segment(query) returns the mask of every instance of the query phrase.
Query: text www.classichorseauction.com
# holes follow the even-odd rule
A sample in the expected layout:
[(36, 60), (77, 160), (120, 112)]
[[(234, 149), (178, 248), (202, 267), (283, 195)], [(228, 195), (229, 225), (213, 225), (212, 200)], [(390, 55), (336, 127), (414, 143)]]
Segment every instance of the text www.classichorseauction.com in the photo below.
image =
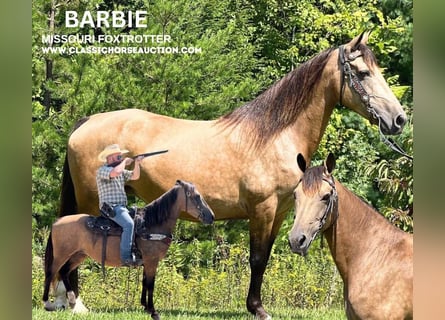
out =
[[(170, 35), (162, 34), (145, 34), (141, 35), (121, 34), (116, 35), (102, 34), (97, 35), (93, 34), (44, 34), (42, 37), (42, 44), (47, 45), (42, 47), (42, 53), (63, 54), (138, 54), (196, 54), (202, 53), (201, 47), (187, 46), (180, 47), (176, 46), (159, 46), (163, 44), (169, 44), (172, 40)], [(89, 26), (93, 28), (118, 28), (125, 27), (146, 28), (144, 21), (146, 12), (142, 11), (130, 12), (124, 13), (120, 11), (113, 11), (110, 13), (103, 11), (97, 11), (97, 16), (95, 21), (91, 12), (85, 11), (81, 20), (79, 22), (77, 12), (73, 11), (66, 11), (65, 16), (65, 26), (69, 28)], [(143, 44), (148, 44), (148, 46), (143, 46)]]
[[(202, 53), (202, 49), (198, 47), (156, 46), (136, 46), (139, 44), (150, 43), (148, 44), (167, 43), (171, 41), (171, 37), (168, 35), (96, 35), (89, 34), (83, 35), (78, 34), (74, 35), (57, 34), (53, 35), (42, 35), (42, 43), (48, 45), (41, 48), (43, 53), (64, 54), (137, 54), (197, 54)], [(123, 44), (126, 46), (95, 46), (96, 42), (98, 44)], [(58, 46), (54, 47), (53, 44), (72, 44), (69, 46)], [(82, 44), (87, 44), (87, 46), (82, 46)]]

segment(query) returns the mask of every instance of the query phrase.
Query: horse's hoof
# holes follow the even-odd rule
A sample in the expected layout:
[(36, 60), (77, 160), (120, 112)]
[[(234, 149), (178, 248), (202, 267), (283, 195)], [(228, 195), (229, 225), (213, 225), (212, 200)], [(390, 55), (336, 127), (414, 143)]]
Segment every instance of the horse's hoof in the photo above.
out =
[(45, 301), (44, 304), (44, 309), (47, 311), (55, 311), (56, 309), (55, 304), (50, 302), (51, 301)]
[(161, 319), (159, 314), (156, 312), (155, 312), (151, 314), (152, 319), (155, 320), (160, 320)]
[(76, 299), (75, 294), (73, 291), (68, 291), (70, 292), (67, 292), (68, 301), (71, 308), (73, 309), (76, 303)]
[(68, 301), (62, 302), (58, 300), (54, 302), (55, 308), (55, 310), (66, 310), (68, 308), (69, 304), (66, 302)]
[(66, 289), (62, 281), (58, 281), (55, 285), (54, 290), (54, 295), (55, 299), (54, 300), (55, 310), (64, 310), (68, 308), (69, 307), (69, 303), (67, 297)]
[(257, 312), (255, 318), (255, 319), (262, 320), (272, 320), (272, 317), (270, 315), (263, 311), (264, 312)]
[(77, 296), (76, 302), (75, 300), (74, 306), (72, 310), (73, 313), (80, 313), (78, 314), (87, 313), (89, 311), (83, 303), (79, 296), (78, 298)]

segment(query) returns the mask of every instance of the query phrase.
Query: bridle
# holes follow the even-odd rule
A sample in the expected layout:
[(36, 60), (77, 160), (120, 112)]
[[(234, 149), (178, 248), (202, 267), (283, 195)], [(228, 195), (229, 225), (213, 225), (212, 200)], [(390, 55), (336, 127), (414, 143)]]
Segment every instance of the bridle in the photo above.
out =
[(342, 106), (343, 96), (344, 92), (345, 78), (349, 78), (349, 86), (355, 90), (359, 94), (362, 101), (367, 108), (368, 112), (376, 116), (377, 115), (374, 110), (371, 106), (370, 101), (370, 96), (366, 91), (361, 83), (359, 78), (356, 74), (352, 69), (350, 63), (363, 54), (359, 50), (358, 53), (351, 53), (346, 56), (344, 45), (339, 47), (339, 56), (341, 67), (341, 80), (340, 99), (340, 103)]
[(367, 111), (373, 118), (378, 120), (378, 125), (381, 141), (383, 142), (393, 150), (408, 158), (408, 159), (413, 160), (413, 157), (408, 155), (394, 140), (385, 136), (382, 131), (381, 126), (381, 118), (371, 104), (371, 97), (376, 98), (377, 96), (368, 94), (357, 75), (352, 69), (350, 63), (363, 54), (359, 51), (350, 53), (346, 56), (344, 45), (339, 46), (339, 58), (341, 66), (341, 72), (340, 103), (342, 105), (345, 84), (345, 80), (347, 77), (349, 87), (353, 89), (360, 97), (361, 101), (363, 102), (366, 107)]
[[(323, 175), (322, 180), (326, 182), (331, 186), (331, 190), (327, 205), (324, 211), (322, 216), (319, 221), (319, 225), (317, 231), (313, 234), (311, 242), (321, 231), (325, 230), (323, 228), (330, 213), (334, 213), (335, 211), (335, 216), (333, 221), (332, 224), (335, 224), (338, 218), (339, 213), (338, 212), (338, 197), (337, 190), (336, 190), (334, 178), (333, 179), (332, 175), (330, 179)], [(301, 182), (301, 179), (300, 181), (297, 185)]]
[[(188, 212), (188, 199), (191, 195), (191, 192), (186, 190), (186, 188), (184, 188), (185, 198), (185, 211)], [(198, 219), (202, 221), (203, 219), (203, 213), (200, 206), (195, 204), (197, 209), (198, 209), (199, 213), (198, 215)]]
[(188, 196), (189, 198), (188, 191), (185, 189), (187, 188), (184, 188), (185, 200), (185, 212), (188, 212)]
[(319, 227), (317, 233), (322, 230), (323, 226), (325, 225), (327, 218), (330, 213), (335, 213), (335, 215), (334, 220), (332, 224), (336, 224), (335, 223), (338, 218), (339, 213), (338, 212), (338, 195), (333, 177), (329, 179), (327, 177), (323, 176), (322, 180), (326, 182), (331, 186), (331, 190), (329, 198), (327, 204), (326, 208), (320, 221)]

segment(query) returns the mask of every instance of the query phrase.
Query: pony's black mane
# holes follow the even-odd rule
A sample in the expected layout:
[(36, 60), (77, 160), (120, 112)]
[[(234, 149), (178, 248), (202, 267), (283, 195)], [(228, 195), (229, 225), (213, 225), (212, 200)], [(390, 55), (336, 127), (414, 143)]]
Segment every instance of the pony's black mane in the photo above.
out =
[(180, 187), (176, 186), (171, 189), (165, 193), (159, 198), (153, 201), (149, 204), (140, 210), (138, 214), (143, 219), (146, 226), (157, 226), (161, 225), (168, 220), (172, 211), (171, 210), (172, 205), (176, 202), (178, 194)]
[(334, 48), (330, 48), (322, 52), (313, 58), (304, 63), (278, 81), (252, 101), (234, 110), (230, 113), (220, 118), (218, 121), (227, 127), (242, 124), (246, 130), (245, 134), (252, 139), (253, 145), (256, 147), (266, 144), (269, 140), (295, 122), (300, 113), (307, 106), (307, 102), (313, 93), (313, 88), (320, 79), (321, 75), (330, 55)]

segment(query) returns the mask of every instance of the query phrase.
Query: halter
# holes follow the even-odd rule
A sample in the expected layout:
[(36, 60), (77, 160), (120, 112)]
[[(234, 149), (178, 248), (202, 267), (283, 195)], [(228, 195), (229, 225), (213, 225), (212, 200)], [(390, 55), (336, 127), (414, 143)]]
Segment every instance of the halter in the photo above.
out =
[(363, 54), (359, 51), (358, 53), (349, 53), (346, 57), (344, 45), (339, 47), (339, 58), (341, 66), (341, 79), (340, 100), (340, 104), (342, 105), (345, 81), (346, 78), (350, 79), (348, 83), (350, 88), (353, 88), (356, 93), (359, 94), (361, 100), (366, 107), (368, 113), (374, 118), (378, 120), (378, 125), (381, 141), (383, 142), (393, 150), (406, 157), (411, 160), (413, 160), (413, 157), (408, 155), (394, 140), (385, 136), (382, 131), (381, 126), (381, 118), (373, 107), (370, 102), (370, 98), (377, 96), (368, 94), (356, 73), (352, 69), (350, 63)]

